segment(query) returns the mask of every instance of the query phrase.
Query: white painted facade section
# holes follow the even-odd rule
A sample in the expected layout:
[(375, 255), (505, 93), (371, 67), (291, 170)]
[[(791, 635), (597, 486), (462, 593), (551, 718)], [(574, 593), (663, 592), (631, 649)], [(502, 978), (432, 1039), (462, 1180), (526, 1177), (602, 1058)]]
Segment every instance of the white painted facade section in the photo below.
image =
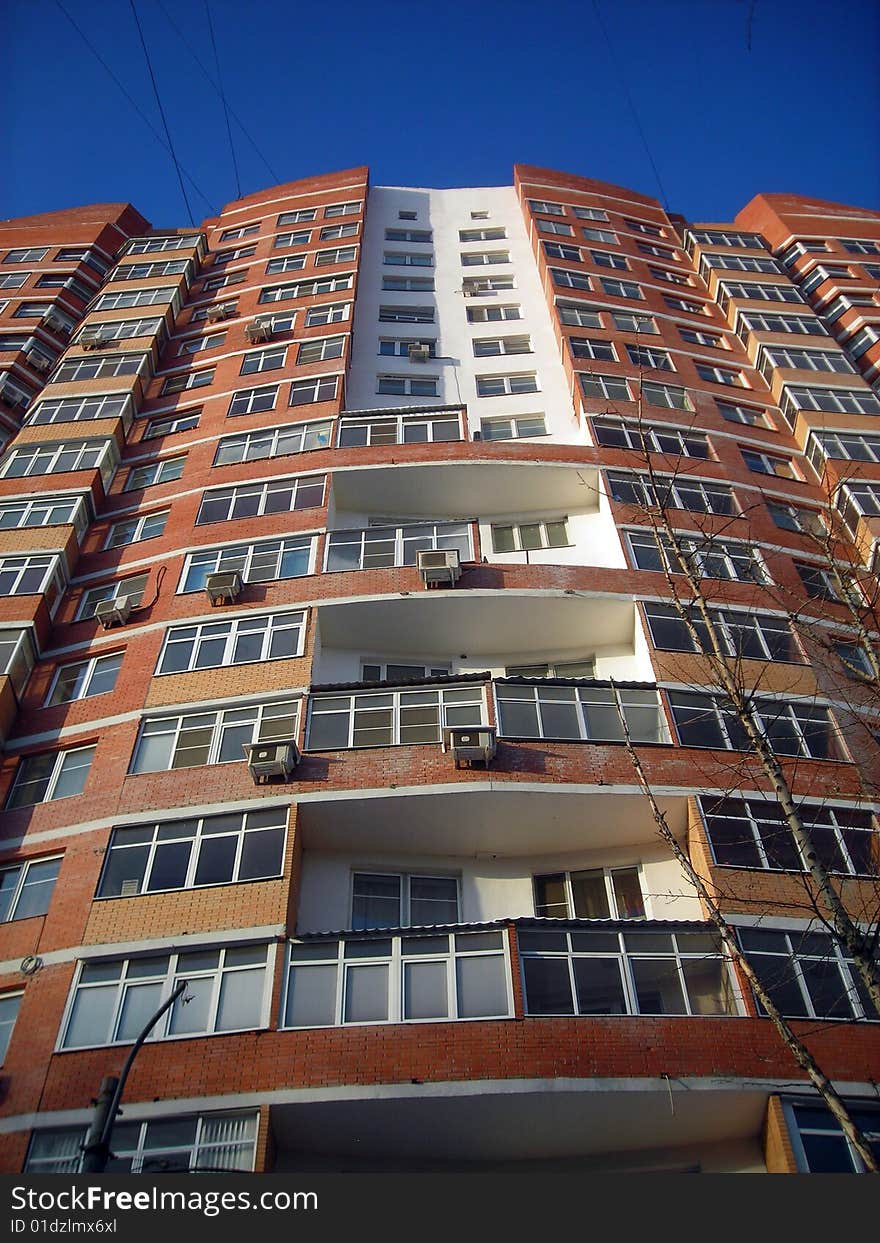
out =
[[(480, 431), (483, 419), (543, 414), (550, 442), (585, 443), (575, 412), (519, 202), (512, 186), (439, 190), (380, 186), (369, 191), (355, 311), (351, 367), (346, 396), (347, 410), (442, 404), (466, 404), (470, 434)], [(503, 396), (477, 397), (477, 377), (533, 375), (537, 378), (537, 391)], [(389, 374), (419, 381), (437, 377), (436, 397), (421, 395), (394, 396), (377, 392), (377, 376)], [(436, 357), (422, 363), (378, 354), (380, 339), (433, 343)], [(528, 335), (532, 352), (475, 358), (473, 342), (478, 339), (518, 337)], [(380, 323), (380, 306), (434, 308), (434, 323)], [(519, 307), (519, 318), (469, 322), (468, 314), (495, 307)], [(434, 289), (407, 291), (383, 288), (390, 278), (433, 278)], [(402, 253), (433, 256), (433, 266), (386, 264), (385, 256)], [(473, 283), (499, 277), (512, 278), (513, 288), (466, 294)], [(431, 231), (431, 242), (386, 240), (386, 230)], [(504, 229), (504, 238), (462, 242), (459, 231)], [(464, 265), (462, 255), (507, 254), (509, 261)], [(416, 213), (416, 220), (400, 219), (400, 212)], [(472, 219), (472, 213), (488, 213), (481, 219)]]

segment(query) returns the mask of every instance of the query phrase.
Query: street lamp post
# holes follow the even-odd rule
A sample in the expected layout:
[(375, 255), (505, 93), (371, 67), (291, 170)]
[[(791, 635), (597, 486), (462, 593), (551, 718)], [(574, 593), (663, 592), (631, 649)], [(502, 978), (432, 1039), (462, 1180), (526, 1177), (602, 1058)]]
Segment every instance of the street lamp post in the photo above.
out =
[(83, 1148), (82, 1173), (104, 1173), (110, 1154), (110, 1141), (114, 1122), (118, 1112), (128, 1076), (137, 1054), (156, 1023), (184, 992), (187, 986), (187, 980), (180, 980), (169, 997), (151, 1018), (139, 1035), (127, 1057), (119, 1077), (109, 1076), (102, 1079), (93, 1117)]

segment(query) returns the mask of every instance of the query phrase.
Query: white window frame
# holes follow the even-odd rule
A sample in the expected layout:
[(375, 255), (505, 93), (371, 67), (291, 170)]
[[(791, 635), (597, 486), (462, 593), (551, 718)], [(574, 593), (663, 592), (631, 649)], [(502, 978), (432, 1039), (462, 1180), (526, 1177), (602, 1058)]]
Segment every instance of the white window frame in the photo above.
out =
[(186, 455), (176, 457), (161, 459), (154, 462), (134, 467), (129, 471), (123, 490), (125, 492), (139, 490), (177, 480), (181, 478), (186, 460)]
[[(303, 609), (267, 614), (246, 614), (224, 621), (195, 623), (170, 627), (166, 632), (156, 666), (155, 676), (170, 676), (212, 668), (221, 668), (301, 657), (305, 650), (308, 610)], [(259, 655), (247, 660), (235, 659), (238, 642), (244, 635), (256, 635), (262, 626), (262, 635)], [(280, 633), (297, 631), (295, 650), (279, 658), (271, 654), (272, 644)], [(191, 644), (190, 656), (184, 666), (166, 669), (162, 667), (170, 650)], [(205, 663), (199, 657), (203, 645), (213, 648), (224, 635), (223, 648), (218, 659)]]
[[(6, 806), (7, 810), (36, 806), (43, 803), (81, 795), (89, 776), (95, 749), (95, 743), (87, 746), (71, 748), (55, 752), (30, 754), (21, 758), (15, 773), (15, 777), (7, 798)], [(16, 797), (25, 783), (22, 779), (27, 773), (28, 761), (42, 758), (47, 754), (54, 755), (54, 762), (48, 778), (45, 792), (42, 797), (33, 801), (19, 802)], [(83, 768), (83, 784), (79, 790), (74, 790), (67, 794), (55, 794), (68, 768), (75, 770)], [(88, 756), (87, 764), (80, 762)]]
[[(110, 526), (104, 545), (103, 550), (120, 547), (150, 539), (160, 537), (164, 532), (170, 510), (164, 510), (156, 512), (138, 515), (134, 517), (118, 521)], [(130, 538), (124, 539), (115, 538), (114, 533), (126, 527), (131, 527), (132, 533)], [(162, 518), (161, 529), (144, 534), (151, 524)]]
[[(204, 578), (207, 574), (238, 569), (244, 582), (260, 582), (283, 581), (288, 578), (308, 576), (315, 573), (316, 537), (313, 533), (299, 536), (287, 536), (269, 540), (204, 548), (186, 555), (177, 593), (186, 594), (204, 589)], [(278, 571), (283, 568), (283, 559), (286, 553), (298, 553), (307, 550), (306, 567), (301, 574), (289, 575), (279, 575)], [(254, 561), (272, 555), (275, 559), (275, 572), (267, 577), (263, 575), (254, 576)], [(190, 586), (191, 576), (197, 580)]]
[[(245, 740), (247, 744), (294, 741), (299, 729), (301, 697), (297, 696), (289, 699), (238, 703), (224, 707), (200, 709), (166, 715), (152, 714), (142, 719), (129, 766), (129, 774), (134, 775), (232, 763), (245, 763), (245, 751), (228, 758), (221, 758), (228, 736), (244, 735), (249, 725), (250, 731)], [(145, 739), (165, 739), (170, 748), (166, 763), (159, 767), (145, 766), (154, 762), (145, 756)], [(186, 735), (208, 733), (207, 752), (202, 759), (200, 752), (205, 750), (205, 743), (199, 743), (199, 758), (193, 763), (174, 763), (175, 759), (190, 758), (186, 753), (196, 749), (185, 744)], [(292, 718), (291, 727), (280, 727)]]
[[(90, 658), (86, 660), (57, 666), (44, 702), (44, 707), (56, 706), (74, 702), (78, 700), (92, 697), (97, 694), (113, 693), (124, 653), (120, 651)], [(61, 678), (72, 670), (83, 670), (83, 675), (78, 680), (75, 693), (58, 700), (54, 698)], [(102, 675), (106, 667), (112, 663), (116, 663), (116, 677), (113, 685), (93, 693), (90, 688), (96, 677)]]

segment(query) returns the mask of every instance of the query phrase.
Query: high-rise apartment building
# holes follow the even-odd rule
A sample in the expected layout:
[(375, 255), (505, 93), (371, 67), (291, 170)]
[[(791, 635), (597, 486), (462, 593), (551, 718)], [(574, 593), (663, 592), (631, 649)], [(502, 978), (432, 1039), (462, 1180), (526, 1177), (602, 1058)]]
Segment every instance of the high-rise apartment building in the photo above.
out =
[(697, 890), (658, 831), (627, 738), (672, 832), (736, 929), (741, 945), (870, 1138), (880, 1132), (878, 1015), (850, 962), (810, 909), (805, 859), (782, 819), (771, 781), (750, 748), (674, 598), (688, 599), (679, 553), (699, 569), (713, 620), (852, 918), (876, 928), (880, 751), (869, 607), (880, 516), (880, 214), (794, 196), (759, 195), (730, 223), (689, 223), (638, 192), (522, 165), (508, 187), (443, 190), (369, 186), (365, 167), (277, 186), (234, 202), (198, 230), (154, 230), (129, 206), (103, 204), (0, 225), (0, 422), (0, 588), (2, 1169), (76, 1171), (95, 1093), (180, 979), (188, 985), (137, 1056), (113, 1136), (111, 1169), (402, 1170), (462, 1168), (755, 1171), (862, 1168), (720, 942)]

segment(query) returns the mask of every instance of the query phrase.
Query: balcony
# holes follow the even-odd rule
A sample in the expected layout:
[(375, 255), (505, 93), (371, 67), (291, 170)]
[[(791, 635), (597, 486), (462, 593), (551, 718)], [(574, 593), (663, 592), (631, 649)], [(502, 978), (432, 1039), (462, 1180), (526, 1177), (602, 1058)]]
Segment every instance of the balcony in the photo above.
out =
[(462, 421), (465, 413), (460, 406), (400, 411), (396, 408), (387, 411), (347, 412), (340, 416), (337, 443), (338, 448), (387, 445), (399, 445), (459, 441), (463, 440)]

